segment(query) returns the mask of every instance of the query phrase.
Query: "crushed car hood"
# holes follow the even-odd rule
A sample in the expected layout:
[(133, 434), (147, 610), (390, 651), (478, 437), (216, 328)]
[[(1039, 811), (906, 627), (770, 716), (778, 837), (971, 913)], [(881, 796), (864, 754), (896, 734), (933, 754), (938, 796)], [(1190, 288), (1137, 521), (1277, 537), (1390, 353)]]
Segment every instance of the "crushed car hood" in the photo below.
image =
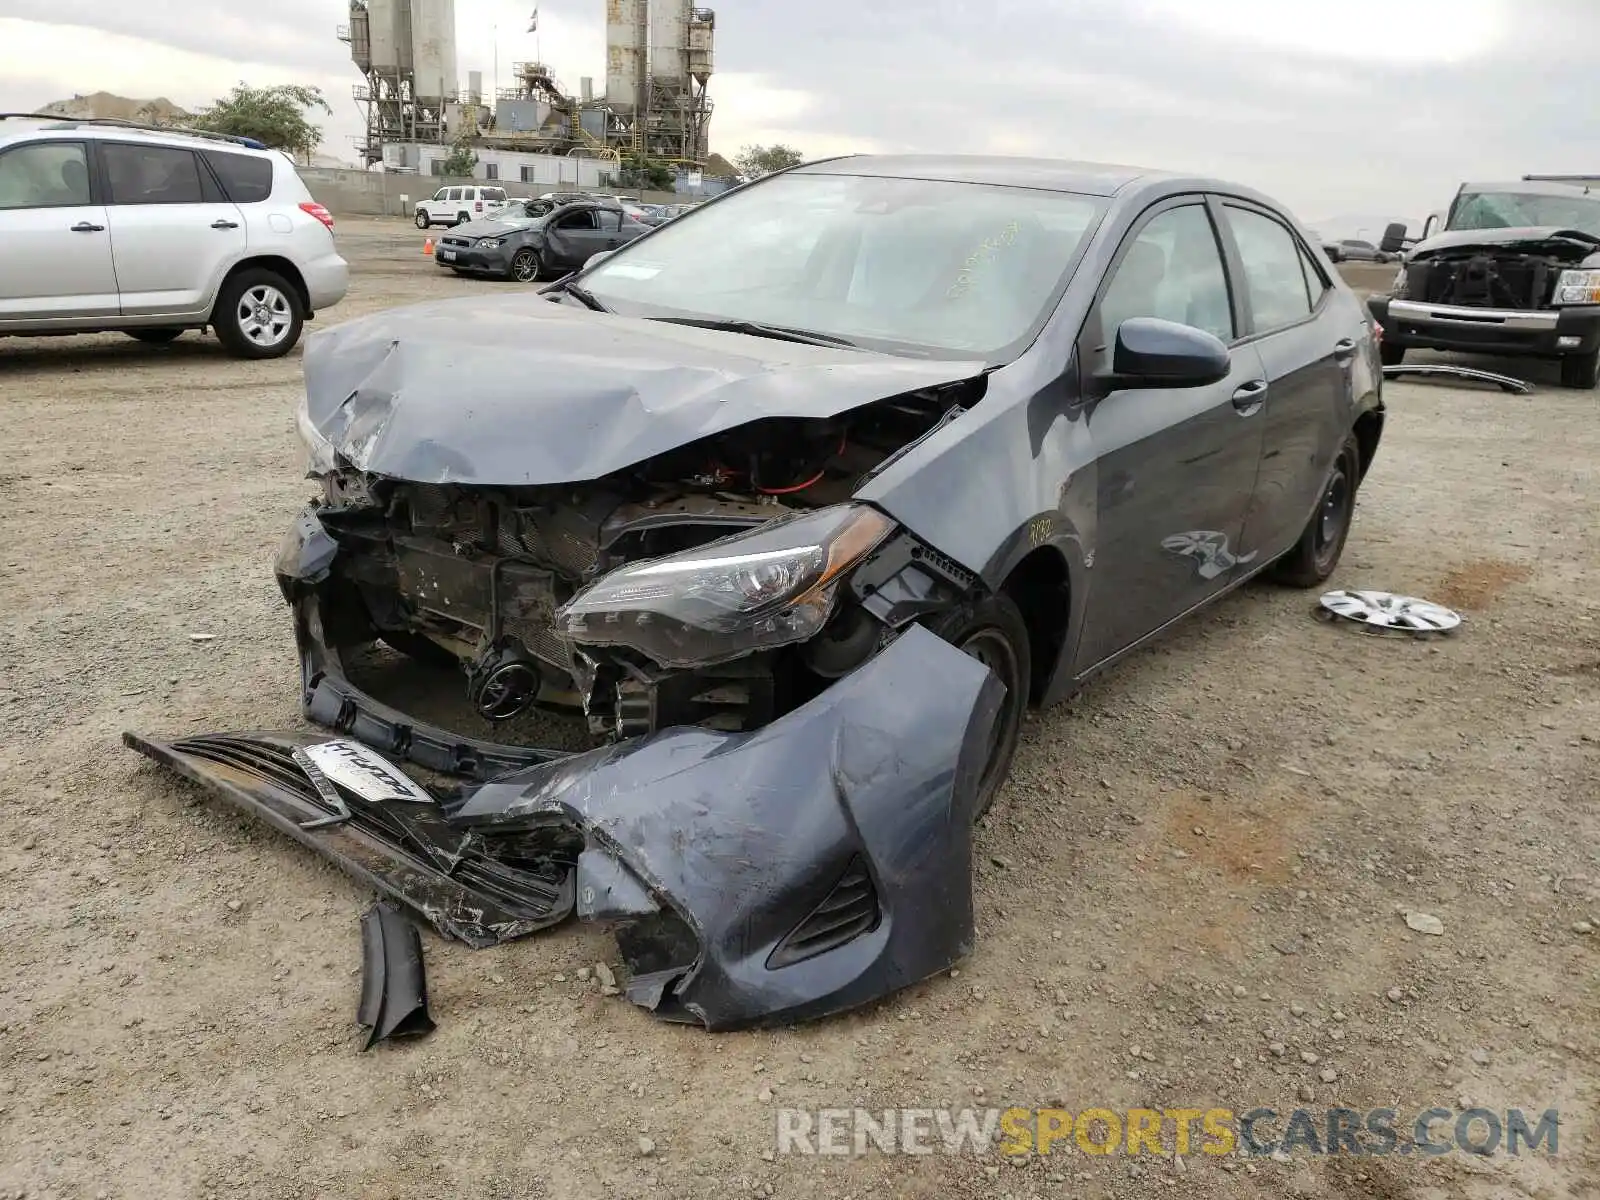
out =
[(579, 309), (533, 294), (514, 297), (464, 298), (395, 309), (342, 324), (309, 338), (304, 357), (306, 414), (315, 430), (356, 468), (407, 481), (488, 486), (533, 486), (591, 480), (715, 433), (767, 417), (826, 418), (887, 397), (975, 377), (985, 369), (981, 361), (920, 360), (844, 348), (812, 346)]
[(1600, 250), (1600, 237), (1577, 230), (1554, 227), (1519, 227), (1491, 229), (1450, 231), (1438, 234), (1417, 244), (1408, 255), (1409, 262), (1429, 258), (1444, 253), (1478, 250), (1511, 250), (1550, 256), (1574, 262), (1579, 262)]

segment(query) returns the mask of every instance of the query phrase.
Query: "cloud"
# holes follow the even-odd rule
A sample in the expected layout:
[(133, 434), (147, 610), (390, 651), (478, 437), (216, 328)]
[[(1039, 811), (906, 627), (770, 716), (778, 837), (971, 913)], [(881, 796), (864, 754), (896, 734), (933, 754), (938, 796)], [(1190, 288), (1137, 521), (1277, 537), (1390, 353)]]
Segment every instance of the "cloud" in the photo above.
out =
[[(1588, 0), (1255, 0), (931, 0), (914, 6), (899, 0), (748, 0), (719, 12), (712, 147), (729, 156), (746, 143), (784, 141), (815, 157), (860, 150), (1022, 153), (1134, 163), (1235, 178), (1279, 197), (1312, 221), (1340, 211), (1421, 213), (1443, 205), (1463, 178), (1513, 178), (1527, 171), (1600, 171), (1600, 80), (1587, 59), (1600, 31), (1600, 5)], [(199, 105), (238, 81), (317, 83), (334, 99), (328, 143), (341, 151), (358, 126), (348, 87), (359, 80), (332, 28), (345, 18), (342, 0), (210, 1), (202, 23), (192, 2), (152, 0), (112, 8), (101, 0), (9, 0), (0, 28), (0, 101), (15, 108), (99, 88)], [(539, 35), (525, 34), (531, 0), (456, 0), (459, 69), (483, 71), (486, 89), (510, 83), (511, 62), (541, 59), (571, 91), (585, 75), (604, 89), (603, 0), (542, 4)]]

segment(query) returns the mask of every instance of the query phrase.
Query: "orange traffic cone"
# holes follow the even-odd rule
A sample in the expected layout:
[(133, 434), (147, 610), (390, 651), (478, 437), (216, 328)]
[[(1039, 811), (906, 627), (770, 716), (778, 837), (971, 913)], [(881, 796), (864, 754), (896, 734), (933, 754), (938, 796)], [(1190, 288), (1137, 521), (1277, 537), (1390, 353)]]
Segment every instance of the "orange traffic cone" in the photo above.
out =
[(430, 256), (434, 254), (434, 241), (430, 236), (425, 238), (423, 252), (425, 256)]

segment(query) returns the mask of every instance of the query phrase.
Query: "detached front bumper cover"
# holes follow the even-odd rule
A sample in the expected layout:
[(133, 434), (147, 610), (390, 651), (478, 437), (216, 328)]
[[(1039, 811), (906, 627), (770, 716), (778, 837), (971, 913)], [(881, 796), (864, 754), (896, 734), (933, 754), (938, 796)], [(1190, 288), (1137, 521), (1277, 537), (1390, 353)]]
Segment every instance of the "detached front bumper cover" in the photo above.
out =
[[(977, 785), (1003, 695), (999, 681), (981, 664), (920, 627), (912, 627), (879, 655), (808, 703), (757, 731), (729, 734), (690, 726), (502, 773), (486, 782), (425, 793), (377, 755), (363, 761), (358, 743), (307, 733), (212, 735), (162, 742), (125, 734), (126, 743), (267, 820), (420, 914), (442, 933), (481, 946), (522, 936), (571, 915), (613, 923), (628, 973), (626, 996), (662, 1017), (718, 1029), (816, 1018), (870, 1002), (947, 968), (970, 950), (973, 934), (971, 859)], [(306, 772), (332, 754), (356, 762), (350, 770)]]

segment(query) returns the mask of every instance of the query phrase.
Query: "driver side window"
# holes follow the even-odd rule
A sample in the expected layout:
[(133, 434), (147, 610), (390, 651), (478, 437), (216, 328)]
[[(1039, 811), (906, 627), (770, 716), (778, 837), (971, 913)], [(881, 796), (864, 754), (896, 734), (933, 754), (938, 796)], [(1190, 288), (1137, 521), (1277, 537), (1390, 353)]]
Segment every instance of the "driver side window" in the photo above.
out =
[(1204, 204), (1198, 201), (1167, 210), (1152, 218), (1126, 246), (1123, 256), (1100, 302), (1101, 332), (1108, 351), (1114, 345), (1117, 326), (1131, 317), (1154, 317), (1199, 328), (1229, 343), (1236, 337), (1223, 258), (1212, 222)]
[(596, 228), (595, 217), (593, 210), (586, 209), (567, 215), (559, 221), (559, 228), (565, 231), (577, 231), (592, 230)]

